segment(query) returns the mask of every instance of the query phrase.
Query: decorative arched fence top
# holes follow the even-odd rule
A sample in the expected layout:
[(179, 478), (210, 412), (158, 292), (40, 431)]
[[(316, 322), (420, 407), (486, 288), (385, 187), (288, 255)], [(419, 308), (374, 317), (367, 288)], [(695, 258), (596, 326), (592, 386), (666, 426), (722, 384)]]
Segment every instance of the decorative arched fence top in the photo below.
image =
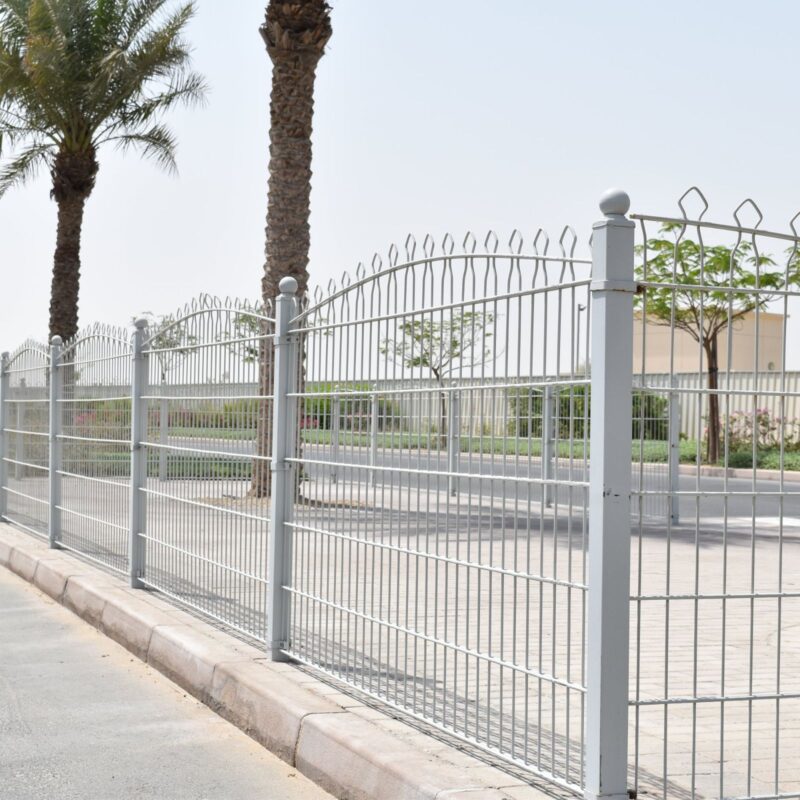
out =
[(272, 312), (272, 301), (264, 302), (253, 302), (246, 299), (230, 298), (221, 298), (204, 293), (199, 295), (174, 313), (163, 317), (157, 330), (148, 329), (144, 341), (145, 346), (151, 348), (161, 348), (165, 342), (179, 344), (181, 338), (185, 338), (191, 328), (203, 327), (208, 336), (216, 334), (224, 336), (229, 327), (237, 325), (254, 328), (260, 323), (274, 323)]
[[(370, 304), (374, 307), (386, 292), (392, 292), (395, 300), (408, 305), (435, 304), (481, 301), (492, 295), (503, 295), (579, 280), (581, 272), (587, 273), (592, 261), (586, 256), (575, 256), (579, 240), (572, 226), (565, 226), (555, 242), (542, 228), (537, 231), (526, 253), (524, 236), (515, 228), (509, 236), (505, 250), (500, 250), (500, 239), (492, 229), (484, 236), (480, 248), (476, 235), (470, 231), (465, 234), (458, 252), (455, 238), (448, 232), (438, 245), (431, 235), (427, 234), (419, 247), (415, 237), (409, 233), (404, 242), (403, 255), (395, 243), (389, 247), (386, 260), (376, 252), (368, 267), (361, 261), (353, 273), (345, 272), (339, 282), (330, 280), (325, 288), (318, 286), (302, 298), (300, 312), (292, 322), (303, 326), (305, 321), (312, 321), (326, 309), (334, 310), (339, 300), (346, 309), (354, 296), (354, 313), (364, 313)], [(329, 322), (332, 310), (322, 314)]]

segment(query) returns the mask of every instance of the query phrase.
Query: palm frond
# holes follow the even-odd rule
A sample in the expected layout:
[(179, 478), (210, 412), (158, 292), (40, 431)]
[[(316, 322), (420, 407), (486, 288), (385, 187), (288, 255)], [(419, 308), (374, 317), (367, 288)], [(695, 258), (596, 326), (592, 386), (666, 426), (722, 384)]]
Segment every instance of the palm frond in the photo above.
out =
[(145, 157), (152, 158), (157, 164), (170, 173), (177, 173), (177, 165), (175, 156), (176, 150), (176, 142), (174, 136), (165, 126), (157, 125), (146, 131), (121, 134), (109, 137), (106, 141), (116, 143), (117, 147), (124, 152), (131, 148), (138, 148)]
[(48, 162), (53, 152), (53, 145), (40, 142), (25, 149), (0, 170), (0, 198), (13, 186), (25, 184), (30, 179), (34, 177), (40, 167)]

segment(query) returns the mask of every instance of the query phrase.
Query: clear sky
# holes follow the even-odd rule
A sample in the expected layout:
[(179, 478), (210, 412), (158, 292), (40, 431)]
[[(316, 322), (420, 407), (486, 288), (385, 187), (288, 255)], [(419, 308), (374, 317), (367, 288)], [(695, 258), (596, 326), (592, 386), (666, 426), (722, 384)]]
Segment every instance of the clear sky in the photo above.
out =
[[(677, 0), (667, 4), (646, 0), (549, 0), (332, 0), (334, 34), (318, 71), (312, 211), (311, 281), (325, 283), (413, 231), (418, 237), (494, 229), (505, 239), (516, 226), (530, 239), (540, 225), (555, 234), (568, 222), (587, 240), (601, 191), (613, 184), (627, 189), (638, 212), (674, 213), (676, 198), (691, 184), (702, 186), (713, 206), (708, 216), (725, 222), (742, 197), (753, 196), (764, 210), (766, 227), (782, 231), (800, 206), (800, 111), (792, 89), (800, 72), (800, 3), (795, 1)], [(195, 47), (195, 64), (213, 87), (207, 107), (172, 115), (179, 140), (179, 178), (171, 177), (133, 155), (102, 152), (97, 186), (86, 211), (80, 313), (82, 326), (98, 320), (124, 325), (139, 312), (167, 313), (201, 292), (256, 298), (262, 273), (268, 151), (269, 60), (257, 31), (265, 0), (198, 0), (198, 14), (188, 33)], [(49, 178), (45, 175), (0, 200), (0, 346), (12, 350), (23, 338), (45, 337), (56, 208), (48, 198)]]

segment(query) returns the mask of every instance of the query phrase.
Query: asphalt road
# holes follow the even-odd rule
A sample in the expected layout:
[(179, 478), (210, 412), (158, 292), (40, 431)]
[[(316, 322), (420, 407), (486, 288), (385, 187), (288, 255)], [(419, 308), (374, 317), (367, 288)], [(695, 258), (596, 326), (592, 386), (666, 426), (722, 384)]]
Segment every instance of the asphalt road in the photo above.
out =
[(11, 573), (0, 568), (0, 797), (6, 800), (321, 800), (329, 795), (130, 654)]

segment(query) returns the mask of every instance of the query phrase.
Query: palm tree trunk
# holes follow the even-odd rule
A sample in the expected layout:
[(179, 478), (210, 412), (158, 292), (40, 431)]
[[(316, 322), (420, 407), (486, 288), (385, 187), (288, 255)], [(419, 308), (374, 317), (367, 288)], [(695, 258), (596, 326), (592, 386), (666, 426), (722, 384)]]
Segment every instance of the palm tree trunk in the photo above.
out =
[(53, 183), (51, 195), (58, 205), (58, 223), (51, 289), (50, 310), (50, 337), (60, 335), (65, 342), (78, 332), (78, 302), (79, 296), (81, 235), (85, 203), (92, 191), (99, 166), (93, 149), (83, 153), (61, 152), (56, 156), (51, 175)]
[(78, 310), (80, 267), (80, 245), (85, 199), (74, 195), (58, 202), (58, 224), (51, 289), (50, 314), (50, 337), (58, 335), (65, 341), (73, 337), (78, 331)]
[[(271, 0), (266, 13), (266, 21), (260, 30), (273, 65), (270, 111), (270, 152), (264, 276), (262, 280), (262, 296), (266, 304), (274, 301), (278, 294), (278, 284), (283, 277), (293, 276), (298, 282), (298, 296), (301, 300), (307, 291), (310, 238), (309, 222), (311, 182), (313, 102), (316, 67), (331, 34), (330, 9), (325, 0), (307, 0), (303, 3), (286, 0)], [(271, 403), (264, 401), (258, 415), (255, 453), (262, 458), (253, 460), (251, 495), (262, 497), (269, 494), (268, 463), (262, 459), (271, 454)], [(263, 349), (272, 347), (271, 341), (265, 341), (260, 352), (260, 394), (267, 397), (272, 391), (272, 357)], [(304, 385), (304, 370), (300, 369), (299, 380)]]
[(720, 456), (720, 420), (718, 388), (718, 357), (717, 336), (713, 337), (705, 342), (704, 347), (706, 353), (709, 396), (707, 458), (710, 464), (718, 463)]

